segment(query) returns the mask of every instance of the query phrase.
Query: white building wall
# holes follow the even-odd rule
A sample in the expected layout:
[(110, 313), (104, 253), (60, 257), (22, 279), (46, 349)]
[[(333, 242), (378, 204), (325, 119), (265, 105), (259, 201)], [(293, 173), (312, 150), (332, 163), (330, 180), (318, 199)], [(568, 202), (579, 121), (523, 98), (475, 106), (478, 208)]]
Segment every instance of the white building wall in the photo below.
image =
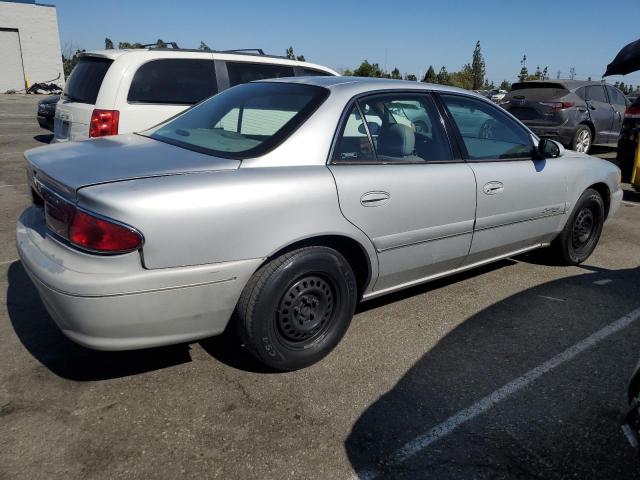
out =
[[(24, 72), (28, 85), (35, 83), (46, 82), (56, 83), (62, 87), (64, 86), (64, 76), (62, 62), (56, 10), (55, 6), (41, 5), (33, 3), (20, 3), (8, 1), (0, 1), (0, 29), (17, 29), (20, 45)], [(8, 85), (15, 82), (16, 72), (12, 71), (5, 65), (0, 65), (0, 93), (14, 87)]]

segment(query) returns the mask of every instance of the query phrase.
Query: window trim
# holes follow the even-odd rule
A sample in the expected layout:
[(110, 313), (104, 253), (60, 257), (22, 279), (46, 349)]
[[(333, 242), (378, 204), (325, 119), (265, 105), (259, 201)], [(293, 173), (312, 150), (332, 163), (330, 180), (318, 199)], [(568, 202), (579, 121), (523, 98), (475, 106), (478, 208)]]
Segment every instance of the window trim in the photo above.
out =
[[(216, 61), (212, 59), (200, 58), (185, 58), (179, 57), (175, 58), (165, 57), (153, 58), (137, 65), (136, 69), (132, 76), (126, 91), (126, 103), (129, 105), (140, 105), (163, 106), (173, 106), (192, 107), (200, 103), (208, 98), (221, 92), (218, 76), (218, 70), (216, 67)], [(136, 75), (142, 67), (150, 63), (155, 62), (163, 61), (165, 60), (203, 61), (208, 61), (212, 63), (213, 83), (215, 91), (212, 95), (194, 103), (160, 102), (154, 102), (130, 100), (129, 97), (132, 85)]]
[[(490, 163), (503, 162), (526, 161), (534, 161), (538, 159), (535, 154), (535, 145), (533, 141), (533, 133), (517, 119), (499, 107), (488, 101), (477, 97), (456, 92), (443, 91), (435, 93), (447, 113), (451, 124), (451, 128), (453, 128), (461, 150), (464, 160), (469, 163)], [(467, 148), (462, 135), (445, 102), (441, 95), (462, 97), (485, 103), (491, 109), (498, 112), (498, 114), (512, 120), (523, 133), (527, 135), (531, 149), (531, 156), (527, 158), (502, 158), (474, 159), (470, 158)]]
[(244, 84), (249, 82), (244, 82), (238, 83), (234, 85), (231, 82), (229, 70), (229, 64), (239, 64), (257, 66), (265, 66), (275, 67), (290, 68), (292, 72), (292, 75), (285, 77), (274, 77), (270, 78), (260, 79), (251, 80), (250, 82), (260, 81), (266, 81), (270, 80), (274, 78), (293, 78), (297, 77), (295, 70), (295, 66), (293, 65), (276, 63), (272, 62), (254, 62), (250, 61), (230, 60), (225, 60), (225, 65), (227, 72), (227, 76), (228, 88), (231, 88), (235, 86)]
[[(611, 106), (611, 103), (609, 99), (607, 90), (604, 85), (600, 84), (592, 84), (590, 85), (586, 85), (585, 88), (585, 101), (589, 102), (590, 101), (596, 101), (601, 103), (607, 103)], [(606, 102), (603, 102), (600, 100), (590, 98), (589, 93), (591, 88), (593, 88), (594, 87), (598, 87), (602, 89), (604, 93), (605, 98)]]
[[(363, 92), (352, 97), (347, 103), (343, 109), (336, 126), (326, 162), (326, 165), (424, 165), (435, 164), (464, 163), (465, 161), (460, 154), (448, 128), (448, 125), (442, 114), (433, 90), (411, 89), (384, 89), (379, 90)], [(450, 147), (452, 155), (452, 159), (448, 160), (421, 161), (382, 161), (378, 159), (377, 150), (373, 143), (365, 117), (362, 113), (359, 102), (364, 99), (369, 97), (385, 95), (393, 94), (421, 96), (429, 97), (433, 104), (436, 113), (440, 116), (441, 124)], [(334, 154), (342, 132), (352, 108), (355, 103), (361, 115), (365, 119), (364, 123), (369, 141), (375, 156), (375, 160), (357, 161), (353, 161), (347, 160), (343, 161), (334, 159)]]

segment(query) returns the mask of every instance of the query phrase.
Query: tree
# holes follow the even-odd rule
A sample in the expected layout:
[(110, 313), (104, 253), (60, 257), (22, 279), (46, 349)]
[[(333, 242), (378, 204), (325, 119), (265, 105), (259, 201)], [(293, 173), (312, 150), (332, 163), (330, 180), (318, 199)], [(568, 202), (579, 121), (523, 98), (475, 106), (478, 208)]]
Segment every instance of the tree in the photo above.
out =
[(417, 81), (417, 79), (416, 75), (412, 74), (409, 74), (405, 75), (405, 80), (412, 81)]
[(198, 49), (199, 50), (209, 52), (213, 51), (212, 50), (204, 41), (201, 41), (199, 46)]
[(286, 51), (286, 58), (293, 60), (304, 61), (305, 61), (305, 59), (304, 55), (295, 56), (297, 55), (295, 55), (292, 47), (290, 46)]
[(118, 49), (135, 49), (142, 48), (142, 44), (141, 44), (137, 42), (132, 44), (133, 43), (127, 42), (119, 42), (118, 47)]
[(499, 89), (509, 91), (511, 88), (511, 84), (506, 79), (502, 81), (499, 87)]
[(542, 72), (542, 80), (549, 80), (550, 77), (549, 76), (548, 66), (545, 66), (545, 67)]
[(542, 79), (542, 72), (540, 68), (540, 66), (537, 66), (534, 74), (533, 77), (534, 80), (538, 80)]
[(351, 69), (345, 68), (347, 69), (342, 69), (341, 74), (341, 75), (346, 76), (353, 76), (354, 74), (354, 73)]
[(449, 74), (445, 66), (442, 66), (439, 72), (436, 77), (437, 83), (445, 85), (449, 85)]
[(476, 90), (481, 89), (485, 82), (485, 78), (486, 68), (484, 59), (481, 50), (480, 41), (478, 40), (474, 49), (472, 57), (471, 69), (472, 81), (472, 89)]
[(111, 39), (107, 37), (106, 39), (105, 37), (105, 49), (114, 49), (114, 45)]
[(155, 44), (156, 47), (159, 48), (167, 48), (167, 43), (160, 39), (158, 39)]
[(520, 62), (521, 66), (520, 73), (518, 74), (518, 78), (520, 82), (527, 80), (529, 76), (528, 70), (526, 64), (526, 54), (525, 54)]
[(384, 72), (382, 71), (377, 63), (370, 63), (365, 59), (358, 68), (353, 71), (353, 76), (364, 77), (385, 77)]
[(482, 90), (492, 90), (496, 88), (494, 83), (492, 82), (494, 81), (490, 81), (487, 79), (485, 79), (485, 82), (482, 87)]
[(390, 78), (395, 79), (402, 79), (402, 77), (398, 68), (396, 66), (391, 72)]
[(572, 80), (574, 80), (576, 75), (576, 72), (575, 67), (572, 66), (570, 69), (569, 78)]
[(67, 55), (63, 54), (62, 56), (63, 68), (65, 78), (68, 78), (76, 64), (78, 63), (81, 53), (85, 52), (85, 49), (77, 49), (75, 53), (71, 57), (67, 52)]
[(430, 65), (422, 80), (422, 82), (429, 83), (437, 83), (437, 76), (434, 69), (432, 65)]

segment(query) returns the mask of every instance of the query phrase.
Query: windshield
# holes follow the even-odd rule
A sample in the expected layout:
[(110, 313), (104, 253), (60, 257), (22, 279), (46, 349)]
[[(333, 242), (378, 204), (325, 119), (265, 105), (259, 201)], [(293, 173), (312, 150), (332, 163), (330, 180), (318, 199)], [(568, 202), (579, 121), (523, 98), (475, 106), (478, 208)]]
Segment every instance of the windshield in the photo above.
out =
[(294, 132), (326, 98), (329, 92), (324, 88), (308, 85), (274, 82), (258, 82), (240, 85), (218, 94), (188, 110), (183, 114), (145, 132), (146, 136), (192, 150), (226, 158), (242, 159), (262, 155), (279, 144)]
[(66, 84), (64, 92), (64, 98), (70, 101), (82, 103), (95, 104), (104, 77), (112, 62), (112, 60), (94, 57), (82, 57), (73, 69), (71, 74)]

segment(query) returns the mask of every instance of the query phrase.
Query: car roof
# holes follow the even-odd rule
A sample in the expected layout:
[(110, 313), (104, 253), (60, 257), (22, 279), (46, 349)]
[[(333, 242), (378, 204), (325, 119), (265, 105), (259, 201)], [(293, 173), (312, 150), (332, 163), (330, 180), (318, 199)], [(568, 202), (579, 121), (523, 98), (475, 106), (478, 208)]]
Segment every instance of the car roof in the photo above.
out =
[(515, 82), (519, 84), (536, 83), (540, 83), (559, 84), (563, 86), (568, 90), (574, 90), (583, 86), (592, 85), (604, 85), (604, 83), (599, 81), (586, 80), (557, 79), (559, 80), (529, 80), (521, 82)]
[(401, 80), (382, 78), (362, 77), (340, 76), (307, 76), (303, 77), (292, 77), (261, 80), (257, 82), (270, 82), (293, 83), (313, 85), (330, 89), (331, 90), (350, 90), (352, 94), (365, 93), (369, 91), (390, 90), (417, 90), (432, 91), (453, 92), (462, 93), (484, 99), (484, 97), (472, 91), (446, 85), (434, 84), (412, 81)]
[(129, 59), (140, 57), (140, 60), (156, 58), (192, 58), (196, 57), (209, 58), (213, 57), (214, 60), (220, 60), (241, 61), (251, 63), (263, 63), (304, 67), (325, 71), (334, 75), (338, 75), (338, 73), (330, 68), (325, 66), (304, 61), (295, 60), (277, 56), (270, 55), (216, 51), (212, 51), (163, 48), (138, 48), (136, 49), (111, 49), (93, 50), (81, 53), (80, 57), (96, 57), (114, 60), (126, 54)]

